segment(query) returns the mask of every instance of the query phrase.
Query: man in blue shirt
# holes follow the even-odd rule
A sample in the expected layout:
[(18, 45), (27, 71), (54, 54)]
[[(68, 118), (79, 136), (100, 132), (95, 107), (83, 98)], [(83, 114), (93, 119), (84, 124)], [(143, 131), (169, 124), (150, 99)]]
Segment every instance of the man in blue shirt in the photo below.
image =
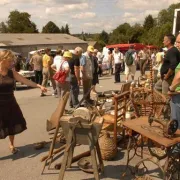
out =
[(94, 51), (94, 47), (92, 46), (88, 46), (86, 54), (85, 52), (80, 59), (80, 69), (82, 74), (83, 90), (83, 95), (87, 97), (86, 98), (85, 101), (90, 104), (94, 103), (93, 102), (90, 98), (90, 91), (92, 84), (93, 75), (94, 71), (94, 66), (93, 62), (92, 55)]

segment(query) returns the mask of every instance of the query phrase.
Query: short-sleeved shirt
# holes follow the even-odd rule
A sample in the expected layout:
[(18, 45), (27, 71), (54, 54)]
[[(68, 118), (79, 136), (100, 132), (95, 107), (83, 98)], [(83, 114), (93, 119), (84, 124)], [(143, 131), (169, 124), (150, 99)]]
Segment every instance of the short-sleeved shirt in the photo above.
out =
[(164, 52), (158, 52), (156, 55), (156, 63), (157, 63), (161, 62), (164, 56)]
[[(178, 74), (176, 73), (180, 71), (180, 63), (179, 63), (175, 70), (175, 74)], [(180, 91), (180, 85), (178, 85), (176, 89), (176, 91)]]
[[(69, 66), (68, 62), (63, 60), (64, 59), (59, 60), (59, 62), (56, 58), (56, 62), (55, 60), (52, 66), (56, 68), (58, 72), (59, 71), (61, 67), (62, 70), (68, 69), (66, 68), (69, 68)], [(67, 75), (66, 81), (67, 81), (71, 80), (69, 79), (69, 75)]]
[(42, 56), (37, 54), (33, 56), (30, 61), (31, 62), (29, 63), (34, 65), (34, 70), (37, 71), (41, 71), (42, 69)]
[(43, 56), (43, 67), (46, 68), (48, 67), (48, 63), (52, 61), (50, 56), (46, 54)]
[(73, 53), (73, 57), (68, 61), (70, 69), (70, 74), (75, 75), (75, 73), (74, 66), (75, 66), (79, 67), (80, 65), (80, 60), (78, 56), (74, 54)]
[(123, 54), (121, 52), (115, 53), (114, 51), (113, 55), (114, 59), (114, 64), (118, 64), (123, 62), (123, 58), (124, 58)]
[(81, 56), (80, 61), (80, 66), (83, 66), (84, 68), (85, 77), (88, 79), (92, 79), (93, 78), (94, 66), (93, 67), (94, 64), (92, 58), (93, 57), (91, 57), (86, 53), (85, 53)]
[(142, 50), (141, 50), (138, 55), (139, 56), (141, 60), (147, 60), (148, 58), (148, 54), (146, 53)]
[(167, 74), (168, 70), (170, 69), (174, 71), (178, 65), (180, 61), (180, 53), (176, 47), (173, 47), (169, 49), (166, 54), (164, 58), (164, 61), (161, 68), (161, 78), (164, 78), (164, 75)]

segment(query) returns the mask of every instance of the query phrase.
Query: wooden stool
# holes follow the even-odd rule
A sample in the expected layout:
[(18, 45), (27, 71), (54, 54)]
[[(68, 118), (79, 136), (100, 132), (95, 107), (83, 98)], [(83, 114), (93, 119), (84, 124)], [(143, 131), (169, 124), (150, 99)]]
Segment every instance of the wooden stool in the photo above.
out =
[(74, 149), (76, 145), (76, 144), (89, 145), (92, 162), (94, 172), (95, 180), (99, 180), (99, 175), (97, 162), (96, 153), (97, 153), (98, 158), (100, 166), (101, 172), (103, 172), (104, 168), (104, 167), (100, 151), (98, 140), (99, 134), (102, 127), (103, 119), (99, 117), (97, 117), (98, 121), (90, 122), (86, 121), (80, 117), (72, 117), (65, 116), (64, 118), (62, 117), (61, 121), (61, 125), (66, 136), (67, 141), (66, 148), (64, 153), (64, 157), (62, 163), (61, 170), (60, 168), (59, 180), (63, 180), (66, 168), (70, 168), (71, 166), (73, 155)]

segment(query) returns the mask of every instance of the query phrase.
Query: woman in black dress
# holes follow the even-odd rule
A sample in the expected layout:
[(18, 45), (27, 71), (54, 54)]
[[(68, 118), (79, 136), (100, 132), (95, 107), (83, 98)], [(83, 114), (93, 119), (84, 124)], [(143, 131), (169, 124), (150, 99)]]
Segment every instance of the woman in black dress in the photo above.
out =
[(18, 150), (15, 148), (14, 143), (14, 137), (15, 135), (20, 133), (27, 129), (25, 120), (19, 106), (16, 101), (14, 94), (14, 82), (15, 80), (32, 87), (39, 88), (44, 92), (48, 90), (47, 89), (40, 85), (28, 80), (22, 76), (20, 75), (15, 71), (11, 70), (12, 65), (15, 57), (14, 56), (12, 52), (8, 50), (2, 50), (4, 51), (0, 51), (0, 139), (5, 139), (8, 135), (9, 137), (10, 143), (9, 147), (11, 151), (14, 155)]

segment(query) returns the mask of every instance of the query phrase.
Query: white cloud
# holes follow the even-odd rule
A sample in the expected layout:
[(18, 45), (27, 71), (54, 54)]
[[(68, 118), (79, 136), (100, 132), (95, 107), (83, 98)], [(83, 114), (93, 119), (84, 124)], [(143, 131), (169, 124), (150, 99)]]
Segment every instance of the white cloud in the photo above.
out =
[(125, 22), (132, 24), (139, 23), (143, 23), (144, 19), (147, 15), (152, 14), (155, 18), (161, 9), (167, 8), (171, 4), (180, 2), (180, 0), (124, 0), (0, 0), (0, 10), (1, 12), (0, 21), (6, 21), (8, 17), (9, 12), (16, 9), (21, 12), (28, 12), (31, 16), (32, 21), (34, 21), (41, 32), (42, 25), (43, 27), (48, 21), (52, 21), (56, 23), (60, 27), (66, 23), (70, 25), (70, 31), (73, 33), (79, 33), (83, 30), (86, 32), (100, 32), (104, 29), (106, 31), (110, 32), (119, 25)]
[(72, 14), (72, 18), (77, 19), (85, 19), (92, 18), (96, 17), (96, 13), (92, 12), (84, 12), (86, 13), (82, 12), (84, 13), (80, 13), (73, 15)]
[(89, 8), (89, 7), (88, 3), (83, 3), (79, 4), (66, 4), (62, 6), (63, 5), (59, 5), (59, 7), (55, 6), (54, 7), (50, 7), (46, 8), (45, 13), (46, 11), (46, 15), (47, 14), (62, 13), (75, 11), (76, 9), (76, 11), (79, 10), (84, 10)]
[(134, 14), (133, 13), (125, 12), (123, 16), (124, 18), (128, 18), (134, 16)]
[(0, 5), (5, 5), (10, 3), (10, 0), (1, 0), (0, 3)]
[(179, 3), (180, 1), (180, 0), (159, 0), (161, 1), (153, 0), (118, 0), (117, 3), (118, 7), (122, 9), (122, 8), (128, 10), (142, 10), (140, 11), (151, 9), (156, 9), (161, 10), (159, 9), (165, 8), (171, 4), (175, 3)]

